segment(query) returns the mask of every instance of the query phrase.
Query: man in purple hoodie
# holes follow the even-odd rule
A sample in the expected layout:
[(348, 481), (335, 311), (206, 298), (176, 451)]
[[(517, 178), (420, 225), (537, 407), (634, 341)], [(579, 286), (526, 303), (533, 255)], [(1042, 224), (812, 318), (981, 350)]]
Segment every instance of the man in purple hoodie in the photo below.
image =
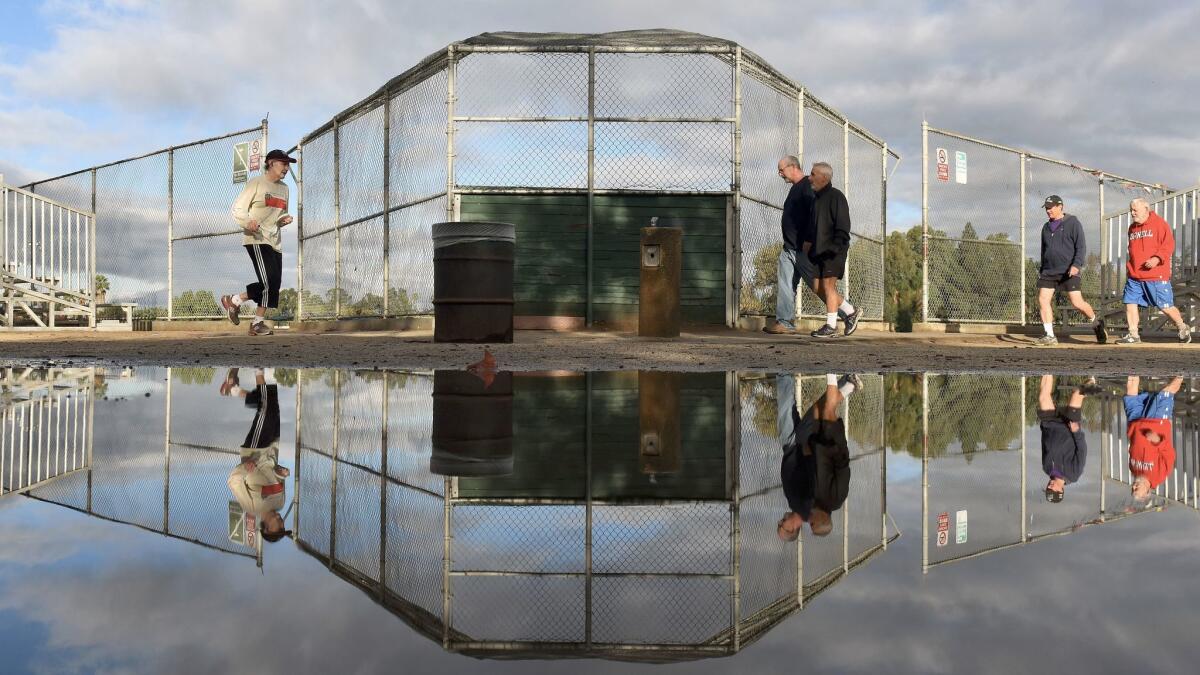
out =
[(1098, 343), (1103, 344), (1108, 340), (1104, 320), (1097, 317), (1093, 309), (1082, 295), (1081, 271), (1085, 263), (1087, 249), (1083, 227), (1074, 215), (1065, 214), (1062, 199), (1057, 195), (1051, 195), (1043, 201), (1048, 218), (1041, 231), (1041, 258), (1038, 283), (1038, 304), (1045, 334), (1035, 342), (1042, 346), (1056, 345), (1058, 341), (1054, 334), (1051, 302), (1056, 291), (1065, 292), (1072, 306), (1084, 314), (1091, 323)]

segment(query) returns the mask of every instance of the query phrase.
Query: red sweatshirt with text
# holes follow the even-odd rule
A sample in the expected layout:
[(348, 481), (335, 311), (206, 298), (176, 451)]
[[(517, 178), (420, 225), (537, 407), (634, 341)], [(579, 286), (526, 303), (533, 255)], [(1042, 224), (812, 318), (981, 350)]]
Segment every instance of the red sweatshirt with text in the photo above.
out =
[[(1128, 423), (1127, 430), (1129, 441), (1130, 471), (1136, 477), (1145, 476), (1149, 481), (1152, 489), (1157, 488), (1167, 477), (1174, 468), (1176, 457), (1172, 434), (1172, 421), (1164, 419), (1139, 419)], [(1157, 444), (1152, 443), (1146, 436), (1146, 432), (1152, 432), (1160, 436), (1162, 440)]]
[[(1127, 264), (1128, 278), (1141, 281), (1163, 281), (1171, 279), (1170, 265), (1175, 245), (1172, 229), (1169, 224), (1156, 213), (1152, 211), (1144, 224), (1131, 223), (1128, 231), (1129, 253)], [(1143, 269), (1142, 264), (1155, 255), (1161, 260), (1161, 264), (1149, 270)]]

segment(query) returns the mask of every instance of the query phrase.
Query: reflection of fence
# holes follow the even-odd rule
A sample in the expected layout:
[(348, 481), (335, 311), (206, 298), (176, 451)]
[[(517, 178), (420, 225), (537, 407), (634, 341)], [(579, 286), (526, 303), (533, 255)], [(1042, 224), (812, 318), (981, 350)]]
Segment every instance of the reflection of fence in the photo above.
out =
[[(307, 136), (300, 145), (302, 196), (300, 285), (302, 319), (430, 314), (433, 290), (431, 224), (468, 212), (479, 219), (479, 195), (506, 195), (505, 204), (488, 206), (487, 216), (517, 221), (518, 303), (583, 313), (592, 321), (594, 305), (615, 302), (604, 290), (636, 276), (637, 228), (650, 222), (622, 223), (620, 195), (669, 194), (662, 215), (681, 219), (692, 234), (684, 238), (685, 306), (714, 304), (730, 324), (741, 314), (773, 313), (775, 259), (770, 249), (779, 242), (779, 216), (786, 189), (775, 173), (779, 157), (799, 153), (806, 162), (826, 161), (834, 165), (834, 183), (848, 194), (854, 226), (849, 283), (852, 297), (872, 320), (882, 318), (886, 177), (889, 155), (886, 145), (748, 51), (729, 41), (673, 31), (639, 31), (598, 35), (484, 34), (435, 53)], [(702, 233), (693, 196), (728, 196), (730, 212)]]
[(267, 140), (266, 120), (259, 126), (32, 183), (26, 189), (82, 211), (97, 214), (94, 273), (107, 279), (108, 289), (96, 289), (110, 303), (138, 303), (140, 315), (155, 318), (207, 318), (223, 316), (212, 289), (221, 282), (221, 270), (243, 269), (246, 257), (237, 238), (242, 233), (230, 216), (230, 206), (242, 187), (231, 180), (233, 145), (246, 141)]
[(62, 318), (89, 326), (95, 326), (95, 293), (93, 272), (95, 267), (95, 217), (90, 211), (75, 209), (27, 191), (7, 186), (0, 175), (0, 284), (2, 288), (0, 324), (9, 328), (15, 327), (18, 317), (44, 329), (58, 327)]
[[(1035, 403), (1027, 399), (1027, 378), (1015, 376), (964, 376), (924, 374), (923, 378), (922, 537), (922, 569), (926, 572), (939, 565), (965, 560), (1047, 538), (1068, 534), (1087, 526), (1116, 521), (1128, 516), (1161, 509), (1165, 499), (1196, 507), (1197, 426), (1182, 424), (1175, 430), (1180, 459), (1172, 478), (1160, 488), (1148, 508), (1131, 500), (1124, 413), (1120, 398), (1102, 398), (1098, 407), (1100, 420), (1085, 417), (1092, 408), (1085, 403), (1084, 430), (1089, 442), (1090, 452), (1082, 479), (1068, 486), (1066, 498), (1059, 504), (1046, 504), (1043, 493), (1047, 478), (1043, 472), (1037, 440), (1039, 432)], [(980, 410), (986, 411), (986, 417), (1011, 427), (1008, 434), (992, 435), (993, 443), (979, 442)], [(1003, 394), (964, 406), (954, 404), (975, 392), (1003, 390)], [(1099, 457), (1094, 450), (1099, 439)]]
[(440, 476), (430, 473), (433, 381), (429, 374), (316, 371), (302, 374), (297, 411), (298, 485), (294, 527), (301, 547), (446, 649), (483, 657), (527, 658), (581, 656), (660, 661), (700, 658), (737, 652), (890, 542), (884, 522), (884, 464), (881, 417), (865, 418), (882, 407), (882, 378), (870, 378), (862, 399), (845, 414), (862, 413), (863, 421), (852, 434), (852, 491), (830, 537), (783, 545), (776, 536), (774, 524), (787, 507), (779, 482), (780, 446), (757, 431), (759, 410), (768, 411), (774, 428), (774, 396), (739, 385), (735, 375), (711, 374), (683, 380), (680, 397), (691, 430), (684, 435), (678, 477), (701, 468), (704, 480), (674, 480), (670, 471), (651, 483), (636, 473), (638, 451), (637, 390), (623, 374), (584, 374), (568, 377), (513, 377), (513, 474), (493, 479)]
[(1093, 303), (1101, 301), (1102, 277), (1112, 262), (1102, 254), (1111, 248), (1111, 235), (1100, 223), (1107, 206), (1136, 197), (1163, 194), (1161, 187), (932, 127), (923, 123), (923, 298), (922, 321), (1021, 323), (1037, 319), (1036, 284), (1040, 245), (1040, 226), (1046, 219), (1042, 204), (1047, 195), (1056, 194), (1063, 198), (1066, 212), (1078, 216), (1086, 234), (1089, 251), (1082, 274), (1084, 298)]
[(13, 492), (27, 492), (88, 468), (91, 456), (91, 419), (93, 400), (93, 368), (46, 369), (7, 368), (0, 372), (0, 395), (4, 399), (0, 407), (0, 497)]
[[(1145, 195), (1153, 210), (1171, 225), (1175, 240), (1175, 249), (1171, 265), (1176, 294), (1176, 303), (1184, 312), (1186, 320), (1194, 325), (1200, 294), (1197, 278), (1200, 272), (1200, 186), (1160, 196)], [(1128, 255), (1128, 229), (1131, 222), (1127, 199), (1120, 203), (1110, 203), (1106, 206), (1110, 211), (1104, 217), (1105, 236), (1103, 290), (1104, 298), (1118, 303), (1122, 295), (1126, 272), (1125, 267)]]
[[(105, 520), (129, 525), (208, 548), (258, 560), (261, 565), (261, 552), (230, 540), (228, 505), (232, 497), (226, 482), (230, 471), (240, 459), (235, 439), (240, 429), (230, 432), (228, 425), (213, 425), (214, 414), (211, 404), (217, 393), (207, 385), (212, 369), (167, 369), (163, 389), (157, 389), (158, 378), (145, 377), (133, 381), (138, 393), (130, 398), (99, 401), (89, 432), (101, 440), (90, 453), (91, 462), (86, 468), (28, 491), (29, 496)], [(130, 400), (136, 406), (145, 387), (165, 393), (165, 407), (130, 413)]]

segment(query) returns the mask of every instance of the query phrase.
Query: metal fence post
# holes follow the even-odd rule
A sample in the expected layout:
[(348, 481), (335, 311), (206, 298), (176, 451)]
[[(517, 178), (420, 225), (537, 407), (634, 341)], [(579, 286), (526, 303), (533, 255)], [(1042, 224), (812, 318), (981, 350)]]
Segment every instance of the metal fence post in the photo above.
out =
[(1107, 224), (1105, 220), (1105, 197), (1104, 192), (1105, 174), (1101, 173), (1098, 182), (1099, 218), (1101, 255), (1100, 260), (1100, 303), (1107, 297), (1108, 281), (1108, 273), (1106, 269), (1108, 230)]
[[(1025, 495), (1027, 486), (1026, 467), (1026, 443), (1025, 439), (1026, 425), (1027, 377), (1021, 376), (1021, 429), (1020, 433), (1021, 443), (1020, 453), (1021, 463), (1020, 471), (1021, 489), (1021, 519), (1020, 534), (1022, 542), (1026, 542), (1028, 521)], [(1101, 491), (1103, 491), (1103, 483), (1101, 483)]]
[[(843, 193), (846, 198), (848, 203), (850, 196), (849, 139), (849, 124), (848, 119), (843, 118), (843, 145), (842, 150), (843, 154), (842, 158), (843, 174)], [(843, 286), (845, 290), (843, 294), (843, 301), (848, 300), (850, 293), (851, 282), (850, 271), (851, 265), (846, 264), (843, 276)], [(847, 263), (849, 259), (849, 252), (847, 252)]]
[(299, 322), (303, 321), (304, 289), (304, 219), (303, 154), (303, 144), (299, 144), (298, 149), (298, 161), (296, 182), (297, 186), (297, 304), (295, 320)]
[(922, 211), (922, 303), (921, 313), (922, 322), (926, 324), (929, 320), (929, 284), (928, 271), (929, 259), (928, 194), (928, 122), (923, 120), (922, 125)]
[(446, 101), (447, 113), (447, 122), (446, 133), (447, 137), (446, 154), (446, 221), (455, 221), (454, 212), (454, 190), (456, 181), (455, 172), (455, 132), (454, 117), (455, 113), (456, 59), (455, 47), (452, 43), (447, 49), (448, 58), (447, 65), (447, 97)]
[(337, 511), (337, 489), (339, 456), (341, 411), (341, 370), (334, 369), (334, 409), (332, 435), (332, 451), (330, 493), (331, 512), (330, 521), (329, 556), (329, 566), (332, 570), (335, 563), (336, 557)]
[(174, 252), (174, 234), (173, 230), (174, 218), (174, 148), (169, 148), (168, 153), (168, 196), (167, 231), (167, 320), (173, 320), (174, 314), (173, 308)]
[(799, 91), (797, 97), (797, 158), (800, 163), (802, 170), (804, 165), (804, 124), (805, 102), (806, 90), (802, 87)]
[[(96, 234), (97, 230), (96, 199), (97, 176), (96, 169), (91, 169), (91, 207), (92, 215), (89, 221), (88, 244), (88, 264), (89, 274), (88, 285), (90, 297), (90, 303), (89, 328), (95, 328), (97, 321), (96, 283), (97, 272), (96, 265)], [(90, 508), (90, 471), (89, 473), (89, 512)]]
[[(888, 176), (887, 172), (888, 154), (888, 145), (886, 141), (881, 147), (881, 234), (880, 269), (884, 279), (881, 298), (882, 304), (881, 310), (886, 320), (886, 309), (888, 301), (886, 283), (886, 260), (887, 238), (887, 198)], [(886, 540), (883, 545), (886, 547)], [(896, 330), (893, 325), (892, 330)]]
[(383, 388), (381, 434), (380, 481), (380, 526), (379, 565), (379, 596), (381, 603), (386, 597), (387, 586), (386, 582), (388, 503), (387, 497), (388, 489), (388, 451), (389, 439), (388, 435), (389, 417), (389, 373), (385, 370), (383, 374)]
[(341, 305), (341, 240), (340, 183), (340, 123), (336, 116), (333, 121), (333, 184), (334, 212), (335, 264), (333, 289), (334, 293), (334, 318), (339, 320)]
[(164, 469), (163, 478), (164, 482), (163, 501), (163, 534), (169, 533), (169, 503), (170, 481), (170, 457), (171, 435), (172, 387), (171, 369), (168, 368), (165, 399), (166, 405), (164, 439)]
[(595, 47), (590, 47), (588, 53), (588, 100), (587, 123), (587, 222), (586, 245), (586, 300), (585, 313), (587, 326), (592, 327), (594, 320), (594, 257), (595, 159)]
[(1020, 209), (1020, 247), (1018, 259), (1018, 273), (1020, 281), (1020, 325), (1025, 327), (1027, 320), (1027, 285), (1025, 269), (1026, 233), (1026, 169), (1027, 157), (1023, 152), (1019, 155), (1020, 171), (1020, 177), (1019, 181), (1020, 189), (1019, 201)]
[[(735, 327), (741, 314), (742, 258), (741, 232), (742, 228), (741, 190), (742, 158), (742, 91), (741, 84), (742, 62), (742, 48), (738, 46), (733, 49), (734, 62), (733, 73), (734, 106), (733, 169), (733, 199), (734, 241), (731, 249), (733, 253), (735, 273), (732, 280), (735, 311), (734, 322)], [(735, 632), (735, 648), (738, 637)]]
[(384, 258), (383, 281), (383, 316), (388, 318), (390, 311), (390, 262), (391, 258), (390, 237), (390, 214), (391, 210), (390, 189), (390, 139), (391, 95), (390, 90), (385, 89), (384, 110), (383, 179), (383, 244)]
[(922, 373), (922, 454), (922, 572), (927, 574), (929, 567), (929, 513), (928, 500), (929, 478), (929, 428), (928, 424), (929, 408), (929, 394), (928, 383), (929, 373)]

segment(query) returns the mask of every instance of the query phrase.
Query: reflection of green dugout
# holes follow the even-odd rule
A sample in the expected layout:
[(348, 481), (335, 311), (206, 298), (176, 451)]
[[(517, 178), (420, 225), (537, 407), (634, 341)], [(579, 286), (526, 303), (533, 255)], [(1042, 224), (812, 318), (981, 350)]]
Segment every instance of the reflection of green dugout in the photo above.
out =
[[(503, 477), (458, 478), (458, 499), (534, 499), (584, 501), (587, 494), (587, 448), (591, 445), (592, 499), (602, 501), (641, 500), (722, 500), (728, 497), (726, 417), (726, 382), (724, 373), (680, 374), (681, 455), (677, 470), (652, 476), (644, 472), (639, 417), (639, 383), (636, 371), (555, 377), (515, 374), (513, 381), (513, 473)], [(591, 381), (591, 422), (588, 426), (588, 377)]]

